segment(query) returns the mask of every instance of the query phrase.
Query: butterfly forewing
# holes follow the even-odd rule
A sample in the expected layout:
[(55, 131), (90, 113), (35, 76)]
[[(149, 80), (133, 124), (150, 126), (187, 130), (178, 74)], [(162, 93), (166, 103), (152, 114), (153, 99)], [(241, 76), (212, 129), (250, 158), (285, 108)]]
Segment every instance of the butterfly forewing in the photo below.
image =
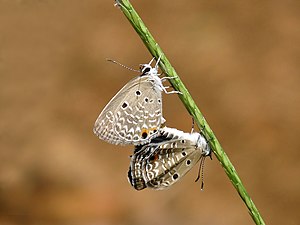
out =
[(138, 145), (147, 143), (156, 136), (161, 124), (165, 122), (164, 118), (162, 116), (162, 94), (160, 77), (159, 79), (156, 74), (146, 74), (135, 78), (130, 81), (113, 97), (100, 114), (95, 123), (94, 132), (99, 138), (113, 144), (122, 144), (120, 145), (131, 144)]

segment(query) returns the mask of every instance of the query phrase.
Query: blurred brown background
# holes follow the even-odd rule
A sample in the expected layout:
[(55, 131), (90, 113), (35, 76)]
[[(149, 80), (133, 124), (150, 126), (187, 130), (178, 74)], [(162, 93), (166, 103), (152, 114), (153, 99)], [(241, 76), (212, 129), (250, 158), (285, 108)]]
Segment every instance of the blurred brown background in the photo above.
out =
[[(132, 146), (124, 147), (111, 145), (97, 139), (92, 130), (95, 119), (106, 104), (125, 83), (137, 75), (105, 60), (110, 57), (134, 68), (152, 58), (122, 13), (113, 5), (114, 1), (44, 0), (0, 0), (0, 215), (0, 224), (9, 225), (29, 224), (50, 225), (94, 225), (115, 224), (119, 225), (186, 224), (253, 224), (246, 208), (216, 159), (206, 161), (205, 172), (205, 190), (201, 192), (199, 183), (194, 183), (198, 167), (194, 168), (182, 181), (165, 191), (144, 190), (139, 192), (134, 190), (127, 181), (127, 173)], [(299, 138), (300, 56), (299, 1), (157, 1), (132, 1), (137, 10), (188, 88), (234, 165), (267, 224), (299, 224), (300, 196), (299, 166), (300, 146)], [(164, 114), (168, 125), (188, 132), (191, 128), (191, 119), (176, 95), (164, 96)]]

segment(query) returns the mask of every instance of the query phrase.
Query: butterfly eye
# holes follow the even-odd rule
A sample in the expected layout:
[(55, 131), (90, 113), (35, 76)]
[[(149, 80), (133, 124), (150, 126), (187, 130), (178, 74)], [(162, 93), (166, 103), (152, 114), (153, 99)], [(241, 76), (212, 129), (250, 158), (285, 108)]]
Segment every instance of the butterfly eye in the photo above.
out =
[(150, 72), (151, 69), (152, 68), (147, 65), (145, 65), (141, 66), (141, 68), (142, 74), (146, 74)]

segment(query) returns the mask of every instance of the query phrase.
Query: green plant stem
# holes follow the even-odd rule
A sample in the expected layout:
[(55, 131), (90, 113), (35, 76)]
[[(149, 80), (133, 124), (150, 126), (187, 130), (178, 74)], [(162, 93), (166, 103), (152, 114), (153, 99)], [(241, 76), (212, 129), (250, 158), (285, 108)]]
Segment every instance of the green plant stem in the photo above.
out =
[(204, 117), (196, 105), (190, 94), (180, 79), (175, 70), (172, 66), (155, 40), (131, 4), (128, 0), (120, 0), (116, 2), (116, 6), (118, 6), (132, 25), (150, 52), (157, 59), (160, 55), (161, 59), (159, 65), (162, 71), (169, 77), (173, 77), (170, 81), (174, 89), (183, 93), (178, 95), (179, 97), (190, 114), (194, 119), (197, 125), (201, 130), (203, 134), (209, 142), (213, 152), (220, 163), (224, 169), (231, 182), (246, 205), (252, 218), (256, 224), (262, 225), (265, 224), (258, 210), (246, 190), (234, 167), (230, 161), (210, 127), (206, 121)]

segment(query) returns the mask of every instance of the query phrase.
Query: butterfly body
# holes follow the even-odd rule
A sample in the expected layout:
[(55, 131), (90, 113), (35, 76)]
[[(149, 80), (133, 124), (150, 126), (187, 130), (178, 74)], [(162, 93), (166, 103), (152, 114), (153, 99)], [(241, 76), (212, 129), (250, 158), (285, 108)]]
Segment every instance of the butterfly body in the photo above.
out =
[(129, 181), (134, 188), (138, 190), (141, 190), (148, 187), (159, 190), (168, 188), (179, 180), (203, 157), (210, 155), (211, 151), (207, 142), (201, 134), (197, 133), (186, 133), (173, 128), (164, 127), (160, 130), (159, 134), (156, 138), (152, 139), (150, 143), (135, 147), (135, 151), (132, 157), (128, 174)]

